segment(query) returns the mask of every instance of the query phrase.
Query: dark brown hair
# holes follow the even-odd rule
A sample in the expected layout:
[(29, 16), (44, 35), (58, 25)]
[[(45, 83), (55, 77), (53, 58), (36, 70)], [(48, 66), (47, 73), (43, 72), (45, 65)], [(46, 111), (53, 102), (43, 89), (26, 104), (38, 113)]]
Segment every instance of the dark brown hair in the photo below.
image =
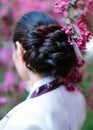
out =
[(42, 74), (53, 76), (57, 76), (57, 77), (61, 76), (62, 77), (66, 77), (75, 65), (76, 65), (77, 59), (73, 48), (68, 41), (68, 36), (65, 32), (61, 30), (61, 27), (55, 18), (47, 14), (48, 13), (33, 11), (35, 12), (30, 12), (26, 14), (20, 19), (15, 28), (14, 33), (13, 39), (14, 43), (17, 41), (19, 41), (23, 48), (26, 52), (23, 57), (26, 64), (27, 68), (37, 73)]

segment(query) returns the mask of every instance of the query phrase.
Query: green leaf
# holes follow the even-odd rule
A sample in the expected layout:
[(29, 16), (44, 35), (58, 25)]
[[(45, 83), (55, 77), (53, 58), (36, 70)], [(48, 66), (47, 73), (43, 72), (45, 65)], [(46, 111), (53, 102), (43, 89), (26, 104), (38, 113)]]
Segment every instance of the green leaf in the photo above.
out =
[(75, 5), (77, 1), (78, 0), (72, 0), (69, 2), (73, 5)]
[(3, 83), (3, 82), (4, 70), (0, 68), (0, 84)]
[(74, 19), (79, 19), (80, 17), (79, 13), (78, 15), (77, 13), (74, 17)]
[(71, 16), (72, 12), (72, 7), (70, 6), (69, 5), (68, 10), (68, 11)]
[(63, 17), (62, 20), (66, 22), (68, 24), (70, 24), (70, 19), (66, 17)]
[(74, 38), (78, 38), (79, 36), (79, 34), (75, 31), (73, 36), (71, 37)]
[(2, 7), (2, 2), (0, 0), (0, 7)]

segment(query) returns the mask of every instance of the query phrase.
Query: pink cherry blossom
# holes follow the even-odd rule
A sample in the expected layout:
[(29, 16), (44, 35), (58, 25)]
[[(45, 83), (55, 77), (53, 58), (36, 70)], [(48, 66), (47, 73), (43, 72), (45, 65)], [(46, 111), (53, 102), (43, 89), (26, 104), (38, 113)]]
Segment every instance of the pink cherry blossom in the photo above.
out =
[(12, 56), (12, 48), (7, 46), (5, 47), (0, 48), (0, 64), (7, 65), (8, 66), (12, 66), (12, 60), (11, 62)]
[(0, 107), (3, 106), (5, 106), (8, 102), (8, 101), (7, 97), (3, 96), (0, 96)]
[(85, 49), (86, 45), (86, 44), (89, 40), (91, 36), (91, 32), (87, 29), (87, 27), (83, 21), (81, 20), (83, 19), (79, 19), (79, 21), (78, 19), (76, 23), (75, 23), (78, 27), (80, 31), (80, 35), (79, 33), (80, 37), (77, 38), (77, 42), (78, 46), (81, 50), (84, 49)]
[(57, 0), (54, 7), (54, 12), (59, 13), (60, 13), (64, 16), (68, 16), (68, 14), (67, 10), (70, 3), (70, 0)]
[(13, 72), (9, 70), (5, 73), (4, 78), (4, 79), (6, 83), (11, 85), (15, 83), (14, 82), (16, 81), (16, 78)]

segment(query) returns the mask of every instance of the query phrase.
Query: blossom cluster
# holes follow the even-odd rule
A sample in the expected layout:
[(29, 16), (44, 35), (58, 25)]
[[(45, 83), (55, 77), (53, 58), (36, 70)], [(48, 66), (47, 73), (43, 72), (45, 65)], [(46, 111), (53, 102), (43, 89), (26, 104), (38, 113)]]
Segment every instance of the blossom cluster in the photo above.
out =
[(78, 27), (80, 31), (78, 32), (80, 32), (79, 35), (79, 36), (76, 41), (78, 46), (81, 50), (84, 49), (85, 49), (87, 41), (88, 43), (91, 36), (91, 33), (87, 28), (86, 24), (84, 23), (82, 19), (78, 19), (77, 23), (76, 21), (76, 26)]
[[(82, 78), (83, 74), (84, 73), (80, 72), (80, 69), (83, 65), (84, 67), (84, 61), (81, 55), (82, 52), (84, 52), (87, 43), (91, 37), (91, 33), (88, 29), (86, 23), (85, 25), (83, 18), (82, 20), (83, 13), (85, 17), (85, 15), (88, 11), (89, 10), (88, 8), (90, 5), (90, 3), (93, 4), (93, 1), (91, 0), (87, 1), (81, 0), (57, 0), (54, 6), (54, 11), (57, 13), (61, 14), (61, 18), (64, 22), (64, 25), (62, 21), (62, 30), (65, 30), (65, 33), (68, 34), (69, 38), (69, 41), (71, 45), (73, 45), (75, 51), (77, 56), (77, 64), (66, 78), (64, 81), (64, 82), (68, 87), (69, 91), (70, 89), (72, 90), (75, 85), (77, 89), (77, 86), (75, 84), (82, 81)], [(75, 46), (72, 44), (76, 44)]]
[(61, 0), (57, 0), (57, 2), (55, 4), (54, 11), (58, 13), (61, 13), (62, 16), (68, 16), (68, 11), (67, 13), (68, 7), (69, 3), (70, 5), (70, 0), (63, 0), (65, 1)]
[[(60, 13), (61, 13), (61, 15), (65, 17), (69, 16), (69, 9), (72, 7), (76, 9), (78, 8), (78, 5), (81, 0), (73, 0), (75, 1), (71, 0), (57, 0), (55, 3), (54, 10), (55, 12)], [(73, 13), (74, 13), (74, 12), (73, 11)]]
[(87, 14), (83, 12), (85, 11), (86, 12), (88, 11), (86, 11), (89, 6), (91, 1), (93, 3), (91, 0), (86, 4), (88, 5), (84, 5), (84, 11), (81, 10), (80, 6), (83, 1), (84, 0), (74, 0), (76, 1), (70, 0), (57, 0), (57, 2), (56, 2), (54, 7), (54, 11), (60, 14), (60, 12), (62, 16), (62, 20), (66, 21), (65, 22), (65, 26), (61, 25), (64, 27), (62, 27), (68, 35), (70, 35), (76, 42), (78, 46), (81, 50), (84, 50), (87, 42), (89, 41), (91, 34), (91, 33), (87, 28), (86, 24), (83, 21), (81, 16), (84, 14)]

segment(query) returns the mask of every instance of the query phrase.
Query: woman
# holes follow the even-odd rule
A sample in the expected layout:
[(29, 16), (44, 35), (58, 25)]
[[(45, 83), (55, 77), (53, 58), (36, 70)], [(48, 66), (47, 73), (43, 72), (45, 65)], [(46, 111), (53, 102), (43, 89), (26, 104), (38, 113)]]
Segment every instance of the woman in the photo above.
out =
[(70, 72), (77, 63), (77, 58), (73, 47), (68, 41), (68, 37), (66, 33), (62, 31), (60, 26), (56, 19), (46, 13), (42, 12), (38, 12), (34, 11), (26, 14), (20, 19), (15, 28), (14, 33), (13, 42), (14, 40), (15, 47), (13, 55), (13, 60), (18, 71), (23, 80), (29, 81), (30, 85), (30, 92), (26, 100), (18, 105), (12, 110), (1, 120), (0, 125), (0, 130), (80, 130), (84, 121), (85, 115), (85, 102), (84, 98), (81, 93), (74, 90), (69, 92), (66, 88), (66, 86), (62, 83), (62, 79), (65, 79)]

